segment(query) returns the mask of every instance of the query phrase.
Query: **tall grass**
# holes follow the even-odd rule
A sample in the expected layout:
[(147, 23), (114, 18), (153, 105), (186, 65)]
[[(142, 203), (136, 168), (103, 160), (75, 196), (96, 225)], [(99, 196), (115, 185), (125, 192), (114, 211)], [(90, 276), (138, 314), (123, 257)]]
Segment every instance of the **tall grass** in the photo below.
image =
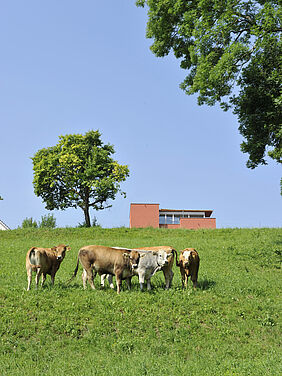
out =
[[(135, 229), (70, 228), (66, 229), (27, 229), (0, 232), (1, 267), (0, 272), (0, 369), (1, 375), (45, 375), (49, 376), (66, 375), (185, 375), (189, 373), (196, 375), (281, 375), (281, 334), (279, 313), (281, 309), (281, 269), (282, 229), (237, 229), (199, 230)], [(172, 245), (178, 250), (188, 247), (195, 247), (200, 254), (199, 287), (195, 292), (189, 285), (188, 290), (182, 290), (179, 270), (174, 266), (175, 275), (172, 288), (168, 291), (164, 291), (164, 276), (158, 272), (152, 279), (153, 291), (140, 293), (137, 277), (133, 278), (133, 291), (127, 291), (125, 283), (119, 296), (108, 287), (100, 289), (97, 276), (95, 291), (82, 289), (81, 277), (77, 277), (69, 286), (66, 282), (70, 278), (75, 267), (78, 248), (88, 244), (96, 244), (135, 247), (159, 245)], [(34, 290), (34, 280), (31, 291), (26, 292), (25, 254), (31, 246), (53, 246), (60, 243), (69, 244), (72, 249), (66, 256), (56, 276), (55, 287), (51, 286), (48, 277), (44, 289)]]

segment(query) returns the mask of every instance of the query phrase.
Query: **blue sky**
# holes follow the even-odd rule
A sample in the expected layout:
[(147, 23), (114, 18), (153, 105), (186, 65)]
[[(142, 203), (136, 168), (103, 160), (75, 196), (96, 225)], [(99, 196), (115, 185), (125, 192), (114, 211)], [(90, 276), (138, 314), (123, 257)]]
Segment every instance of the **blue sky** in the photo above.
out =
[[(87, 132), (90, 128), (102, 132), (102, 140), (115, 146), (115, 159), (120, 163), (129, 165), (130, 177), (121, 185), (128, 197), (117, 196), (110, 209), (92, 213), (103, 227), (129, 226), (129, 210), (131, 202), (160, 203), (160, 208), (175, 209), (212, 209), (217, 220), (217, 227), (281, 227), (281, 200), (279, 183), (281, 174), (281, 166), (269, 159), (269, 165), (250, 170), (245, 167), (247, 156), (241, 153), (240, 146), (242, 139), (238, 131), (237, 119), (231, 112), (225, 113), (218, 107), (197, 106), (197, 96), (187, 96), (178, 88), (185, 75), (175, 57), (156, 58), (149, 49), (151, 42), (145, 38), (146, 10), (136, 7), (134, 0), (82, 1), (66, 0), (30, 1), (11, 0), (0, 2), (0, 122), (1, 126), (0, 149), (1, 172), (0, 179), (0, 194), (4, 199), (0, 204), (0, 219), (13, 229), (19, 227), (25, 217), (32, 217), (37, 220), (48, 213), (40, 199), (34, 195), (32, 182), (33, 176), (31, 157), (41, 148), (56, 145), (59, 135)], [(75, 226), (84, 220), (82, 210), (53, 211), (58, 227)]]

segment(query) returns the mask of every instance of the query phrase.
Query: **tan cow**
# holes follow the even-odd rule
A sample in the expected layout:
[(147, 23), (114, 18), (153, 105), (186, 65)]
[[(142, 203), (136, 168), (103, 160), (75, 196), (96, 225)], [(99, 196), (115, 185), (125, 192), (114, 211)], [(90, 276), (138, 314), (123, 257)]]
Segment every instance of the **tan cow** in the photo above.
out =
[(174, 274), (172, 270), (174, 260), (174, 256), (175, 254), (177, 259), (177, 254), (174, 248), (170, 246), (154, 246), (152, 247), (146, 247), (138, 248), (136, 249), (144, 250), (148, 250), (155, 251), (164, 250), (169, 255), (167, 259), (168, 263), (160, 269), (163, 271), (163, 272), (165, 280), (165, 284), (166, 284), (165, 288), (168, 289), (172, 286), (171, 285)]
[(186, 287), (187, 288), (188, 281), (188, 277), (190, 276), (193, 283), (193, 287), (196, 288), (197, 284), (198, 274), (200, 259), (197, 251), (193, 248), (187, 248), (183, 250), (182, 250), (179, 257), (179, 263), (176, 259), (176, 265), (180, 267), (180, 270), (182, 278), (182, 288)]
[(87, 279), (92, 289), (95, 289), (94, 280), (97, 273), (100, 275), (105, 274), (115, 275), (117, 286), (117, 292), (119, 295), (123, 278), (127, 281), (129, 290), (131, 286), (131, 278), (133, 274), (132, 265), (138, 264), (139, 253), (137, 259), (131, 256), (130, 250), (122, 249), (117, 249), (109, 247), (97, 245), (89, 245), (81, 248), (78, 253), (78, 258), (76, 268), (72, 277), (71, 280), (76, 276), (78, 270), (79, 262), (80, 262), (83, 268), (82, 278), (84, 290), (86, 287)]
[(39, 280), (42, 273), (42, 280), (41, 285), (43, 285), (46, 279), (47, 274), (51, 275), (51, 282), (53, 286), (55, 277), (55, 276), (65, 256), (66, 251), (70, 250), (70, 247), (62, 244), (52, 248), (45, 248), (33, 247), (28, 250), (26, 257), (26, 267), (28, 282), (27, 290), (30, 290), (30, 288), (32, 277), (32, 272), (36, 272), (36, 278), (35, 276), (36, 285), (36, 289), (38, 286)]

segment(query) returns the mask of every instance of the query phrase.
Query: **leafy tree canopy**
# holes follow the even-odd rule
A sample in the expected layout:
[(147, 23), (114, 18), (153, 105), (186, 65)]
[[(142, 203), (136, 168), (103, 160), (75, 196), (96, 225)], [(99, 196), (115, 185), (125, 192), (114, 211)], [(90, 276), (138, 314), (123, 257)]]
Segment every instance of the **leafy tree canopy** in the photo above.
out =
[(261, 164), (266, 164), (265, 157), (266, 153), (278, 163), (282, 163), (282, 129), (281, 125), (282, 111), (282, 97), (281, 93), (282, 81), (282, 67), (281, 22), (282, 16), (281, 1), (275, 0), (265, 1), (241, 0), (137, 0), (137, 6), (148, 6), (147, 37), (154, 40), (151, 49), (155, 55), (161, 57), (167, 55), (172, 51), (180, 61), (180, 66), (189, 72), (180, 86), (188, 95), (198, 93), (198, 103), (212, 105), (219, 102), (224, 111), (232, 107), (239, 120), (239, 130), (245, 140), (241, 145), (242, 151), (249, 154), (248, 167), (254, 168)]
[(129, 173), (128, 166), (118, 164), (112, 157), (114, 150), (113, 146), (109, 144), (103, 144), (100, 132), (91, 130), (84, 135), (78, 134), (60, 136), (58, 144), (52, 147), (42, 149), (37, 152), (32, 159), (33, 161), (34, 179), (33, 181), (35, 194), (41, 197), (45, 203), (48, 210), (59, 209), (63, 210), (69, 207), (80, 208), (84, 211), (86, 225), (90, 228), (91, 222), (89, 214), (89, 209), (100, 210), (111, 206), (106, 202), (110, 199), (114, 199), (118, 192), (124, 195), (126, 194), (120, 190), (120, 183), (125, 180)]

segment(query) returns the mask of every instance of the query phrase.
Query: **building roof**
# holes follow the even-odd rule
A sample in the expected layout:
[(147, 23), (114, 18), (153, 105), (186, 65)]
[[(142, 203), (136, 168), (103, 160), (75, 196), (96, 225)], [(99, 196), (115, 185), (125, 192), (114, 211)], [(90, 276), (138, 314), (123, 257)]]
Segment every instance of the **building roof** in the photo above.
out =
[(210, 217), (213, 211), (214, 210), (193, 210), (195, 209), (189, 210), (169, 209), (160, 209), (159, 212), (162, 213), (162, 212), (171, 213), (183, 214), (188, 213), (199, 213), (199, 212), (203, 213), (203, 212), (205, 213), (205, 217)]
[(0, 220), (0, 230), (10, 230), (10, 229), (4, 222)]

